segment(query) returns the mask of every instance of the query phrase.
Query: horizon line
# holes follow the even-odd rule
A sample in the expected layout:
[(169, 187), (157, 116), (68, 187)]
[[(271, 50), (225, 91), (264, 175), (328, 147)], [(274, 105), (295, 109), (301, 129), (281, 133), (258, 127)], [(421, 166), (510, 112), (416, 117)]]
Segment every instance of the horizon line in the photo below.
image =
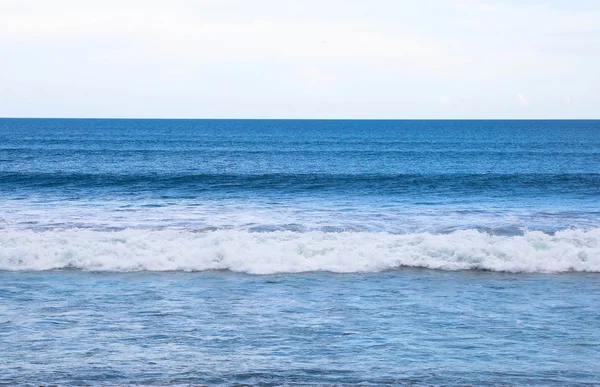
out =
[(371, 117), (361, 118), (316, 118), (312, 117), (304, 118), (278, 118), (269, 117), (261, 118), (253, 117), (233, 118), (187, 117), (29, 117), (7, 116), (5, 117), (0, 117), (0, 119), (36, 119), (40, 120), (47, 119), (70, 120), (224, 120), (274, 120), (303, 121), (301, 120), (312, 121), (457, 121), (461, 120), (466, 121), (593, 121), (600, 120), (600, 117), (596, 118), (499, 118), (495, 117), (489, 118), (375, 118)]

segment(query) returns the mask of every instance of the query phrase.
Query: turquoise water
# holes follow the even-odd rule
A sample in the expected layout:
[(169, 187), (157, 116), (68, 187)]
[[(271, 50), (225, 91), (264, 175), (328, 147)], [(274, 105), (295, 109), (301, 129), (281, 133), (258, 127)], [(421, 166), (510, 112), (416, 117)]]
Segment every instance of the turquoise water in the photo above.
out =
[(263, 120), (104, 120), (0, 119), (0, 368), (0, 384), (119, 385), (262, 384), (266, 385), (353, 384), (461, 386), (466, 385), (600, 385), (600, 299), (600, 121), (377, 121)]

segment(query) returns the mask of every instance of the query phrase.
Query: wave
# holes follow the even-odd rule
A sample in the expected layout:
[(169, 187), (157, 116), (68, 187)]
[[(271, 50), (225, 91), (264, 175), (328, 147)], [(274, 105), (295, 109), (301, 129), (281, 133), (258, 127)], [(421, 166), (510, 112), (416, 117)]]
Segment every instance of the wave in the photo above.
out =
[(528, 231), (518, 236), (497, 236), (474, 230), (465, 230), (444, 234), (419, 233), (402, 235), (370, 232), (345, 232), (333, 233), (313, 231), (309, 232), (278, 231), (256, 233), (234, 230), (223, 230), (199, 232), (190, 231), (129, 229), (120, 231), (101, 231), (74, 229), (44, 231), (22, 230), (5, 230), (0, 232), (0, 271), (75, 269), (90, 271), (194, 271), (223, 270), (253, 274), (294, 273), (318, 271), (341, 273), (379, 272), (406, 267), (412, 267), (445, 270), (481, 270), (520, 273), (600, 272), (600, 227), (586, 231), (577, 229), (561, 231), (551, 235), (538, 231)]
[(6, 172), (0, 175), (0, 190), (17, 190), (21, 193), (24, 188), (47, 189), (83, 189), (108, 190), (113, 192), (122, 190), (132, 192), (179, 189), (187, 193), (209, 192), (267, 191), (272, 190), (290, 192), (316, 191), (335, 192), (362, 192), (370, 194), (405, 194), (410, 193), (447, 194), (488, 192), (493, 195), (507, 194), (517, 191), (521, 194), (543, 195), (568, 192), (583, 195), (599, 195), (600, 174), (461, 174), (457, 173), (437, 174), (233, 174), (210, 174), (148, 173), (127, 174), (93, 173), (66, 173)]

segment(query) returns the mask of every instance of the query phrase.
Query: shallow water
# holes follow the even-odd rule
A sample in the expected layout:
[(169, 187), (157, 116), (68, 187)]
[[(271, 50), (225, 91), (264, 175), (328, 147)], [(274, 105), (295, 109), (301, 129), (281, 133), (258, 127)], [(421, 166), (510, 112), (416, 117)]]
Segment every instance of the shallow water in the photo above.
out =
[(551, 386), (600, 384), (600, 329), (600, 282), (595, 274), (531, 275), (468, 271), (448, 272), (417, 269), (404, 269), (376, 274), (341, 274), (317, 273), (258, 276), (220, 272), (182, 273), (92, 273), (73, 271), (0, 273), (2, 304), (0, 311), (0, 336), (4, 385), (27, 384), (93, 385), (136, 384), (149, 385), (262, 383), (266, 385), (342, 384), (457, 385), (480, 385)]

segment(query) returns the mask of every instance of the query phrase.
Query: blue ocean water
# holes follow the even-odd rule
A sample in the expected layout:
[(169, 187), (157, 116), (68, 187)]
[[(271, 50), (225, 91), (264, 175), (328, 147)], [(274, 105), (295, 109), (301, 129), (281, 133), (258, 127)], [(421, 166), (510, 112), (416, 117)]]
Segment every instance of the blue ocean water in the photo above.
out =
[(0, 349), (0, 385), (220, 385), (243, 384), (284, 385), (422, 385), (447, 386), (600, 385), (600, 194), (600, 121), (172, 120), (0, 119)]

